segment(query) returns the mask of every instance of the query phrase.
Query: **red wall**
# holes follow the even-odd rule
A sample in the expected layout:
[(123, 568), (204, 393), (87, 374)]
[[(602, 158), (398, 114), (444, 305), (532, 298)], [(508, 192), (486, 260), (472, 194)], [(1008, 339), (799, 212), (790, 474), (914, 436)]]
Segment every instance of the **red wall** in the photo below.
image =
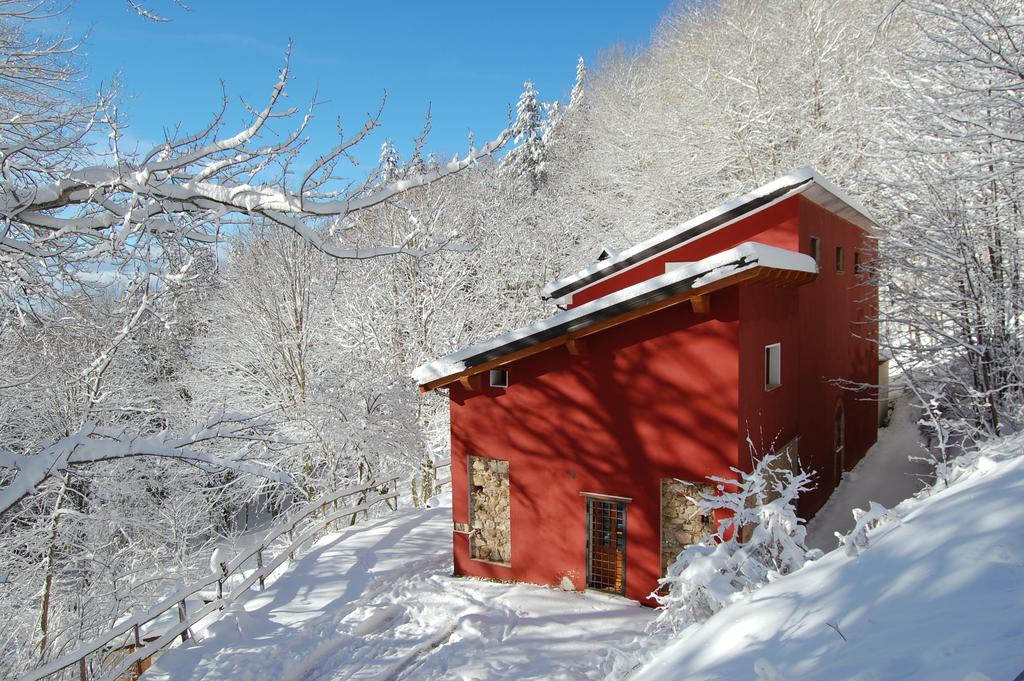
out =
[(697, 318), (687, 304), (672, 307), (588, 338), (587, 357), (580, 361), (559, 347), (509, 365), (510, 387), (469, 394), (458, 383), (451, 386), (453, 498), (454, 522), (468, 522), (467, 456), (476, 455), (509, 460), (512, 534), (512, 568), (469, 559), (467, 535), (455, 533), (455, 565), (457, 574), (555, 584), (568, 574), (578, 588), (585, 588), (585, 491), (633, 498), (627, 512), (627, 597), (644, 600), (655, 587), (660, 567), (660, 482), (663, 476), (702, 481), (707, 474), (725, 475), (738, 463), (736, 441), (738, 410), (738, 295), (735, 287), (712, 295), (710, 315)]
[(793, 196), (741, 220), (653, 258), (592, 285), (573, 294), (569, 308), (574, 307), (616, 291), (665, 273), (665, 264), (671, 262), (690, 262), (705, 258), (748, 241), (755, 241), (776, 247), (797, 250), (798, 196)]

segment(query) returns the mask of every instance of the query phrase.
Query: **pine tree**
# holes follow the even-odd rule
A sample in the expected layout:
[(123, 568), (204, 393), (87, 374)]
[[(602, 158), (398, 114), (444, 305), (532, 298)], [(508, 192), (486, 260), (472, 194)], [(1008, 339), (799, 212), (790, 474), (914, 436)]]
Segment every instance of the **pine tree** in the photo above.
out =
[(544, 181), (544, 118), (537, 90), (532, 82), (526, 81), (517, 105), (517, 116), (511, 127), (514, 142), (517, 146), (506, 157), (505, 166), (516, 175), (529, 177), (535, 191)]
[(581, 105), (584, 97), (584, 87), (587, 76), (587, 70), (584, 59), (581, 55), (578, 60), (577, 65), (575, 82), (571, 92), (569, 105), (570, 109)]
[(403, 169), (401, 159), (392, 141), (389, 137), (382, 144), (378, 164), (380, 175), (380, 182), (385, 185), (393, 182), (401, 177)]

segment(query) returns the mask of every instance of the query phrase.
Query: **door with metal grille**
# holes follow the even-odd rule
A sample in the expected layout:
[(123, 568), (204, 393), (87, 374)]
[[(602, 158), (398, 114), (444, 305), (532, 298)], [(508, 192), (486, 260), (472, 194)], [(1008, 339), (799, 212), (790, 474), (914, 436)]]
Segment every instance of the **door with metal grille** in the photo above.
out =
[(625, 594), (626, 544), (626, 502), (587, 497), (587, 587), (619, 594)]

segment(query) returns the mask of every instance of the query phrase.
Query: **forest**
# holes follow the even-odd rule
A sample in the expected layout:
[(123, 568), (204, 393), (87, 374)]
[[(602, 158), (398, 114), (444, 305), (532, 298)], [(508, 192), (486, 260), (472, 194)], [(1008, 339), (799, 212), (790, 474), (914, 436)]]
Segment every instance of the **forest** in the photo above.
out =
[(149, 150), (128, 145), (116, 90), (88, 93), (79, 76), (90, 68), (75, 35), (53, 34), (45, 20), (63, 4), (43, 0), (0, 0), (0, 613), (0, 678), (12, 678), (69, 650), (208, 567), (209, 552), (295, 505), (352, 483), (397, 475), (421, 499), (433, 466), (449, 452), (446, 397), (418, 391), (409, 373), (420, 363), (550, 313), (538, 295), (545, 282), (592, 262), (603, 247), (623, 248), (807, 163), (865, 203), (883, 226), (872, 267), (880, 289), (881, 344), (917, 405), (932, 442), (936, 477), (944, 476), (945, 451), (1018, 431), (1024, 417), (1024, 271), (1024, 19), (1019, 0), (731, 0), (673, 5), (641, 50), (608, 49), (594, 64), (566, 64), (565, 101), (547, 100), (527, 81), (503, 132), (448, 159), (431, 153), (430, 117), (407, 159), (385, 142), (377, 166), (354, 183), (339, 180), (338, 169), (380, 123), (378, 112), (331, 140), (309, 140), (304, 130), (319, 107), (284, 100), (295, 69), (283, 53), (280, 75), (237, 130), (218, 115), (203, 129), (179, 131)]

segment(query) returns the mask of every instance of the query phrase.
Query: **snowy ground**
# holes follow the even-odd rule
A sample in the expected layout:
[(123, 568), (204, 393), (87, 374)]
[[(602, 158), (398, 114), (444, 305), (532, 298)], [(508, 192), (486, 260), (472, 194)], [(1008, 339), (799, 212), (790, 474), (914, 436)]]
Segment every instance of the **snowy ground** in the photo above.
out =
[(845, 474), (839, 486), (826, 503), (808, 524), (806, 542), (809, 547), (829, 551), (837, 547), (835, 532), (846, 534), (855, 526), (851, 511), (855, 508), (867, 509), (870, 500), (890, 508), (920, 491), (931, 478), (931, 468), (927, 463), (910, 461), (909, 456), (924, 453), (918, 448), (919, 437), (915, 414), (904, 400), (899, 400), (892, 415), (889, 426), (878, 431), (878, 441), (855, 468)]
[(230, 608), (193, 643), (167, 652), (144, 677), (153, 681), (195, 679), (315, 681), (338, 679), (600, 679), (622, 675), (621, 658), (607, 652), (641, 635), (653, 612), (623, 599), (565, 592), (536, 586), (502, 584), (451, 576), (451, 522), (450, 507), (402, 512), (323, 539), (263, 593), (255, 592), (249, 599)]
[(982, 457), (953, 484), (924, 498), (909, 500), (895, 509), (901, 520), (881, 526), (870, 535), (870, 546), (856, 558), (839, 549), (720, 611), (703, 625), (688, 628), (633, 677), (634, 681), (755, 679), (770, 681), (926, 679), (930, 681), (1010, 681), (1024, 670), (1024, 488), (1024, 436), (989, 444)]
[(931, 681), (1008, 681), (1024, 670), (1024, 445), (1024, 436), (993, 443), (950, 487), (898, 503), (921, 488), (927, 469), (905, 460), (918, 451), (916, 429), (908, 410), (901, 407), (868, 456), (850, 474), (810, 526), (810, 544), (827, 550), (835, 546), (834, 531), (848, 531), (853, 524), (850, 509), (874, 500), (892, 508), (899, 519), (873, 530), (869, 547), (856, 557), (839, 549), (725, 608), (703, 625), (692, 627), (671, 643), (643, 634), (654, 612), (622, 599), (530, 586), (451, 577), (451, 508), (404, 511), (323, 539), (266, 590), (231, 608), (192, 643), (166, 653), (144, 678), (165, 680), (206, 679), (309, 681), (340, 679), (626, 679), (631, 681), (752, 679), (771, 681), (927, 679)]

